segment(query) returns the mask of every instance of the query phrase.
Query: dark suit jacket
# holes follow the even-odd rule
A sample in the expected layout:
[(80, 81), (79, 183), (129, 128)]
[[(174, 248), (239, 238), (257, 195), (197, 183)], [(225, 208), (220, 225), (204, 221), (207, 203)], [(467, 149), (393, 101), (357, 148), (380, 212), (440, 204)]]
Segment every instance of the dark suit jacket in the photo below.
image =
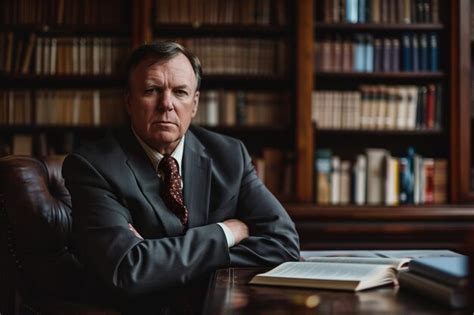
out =
[[(204, 274), (221, 267), (274, 265), (285, 261), (298, 259), (299, 240), (293, 223), (282, 206), (260, 181), (243, 144), (238, 140), (211, 132), (198, 127), (192, 127), (186, 134), (182, 165), (185, 202), (189, 211), (189, 228), (184, 234), (179, 220), (165, 205), (159, 194), (162, 183), (157, 176), (149, 159), (129, 128), (125, 128), (112, 133), (97, 143), (83, 147), (67, 157), (63, 166), (63, 175), (72, 197), (73, 211), (73, 231), (78, 258), (84, 265), (107, 284), (130, 296), (182, 285)], [(216, 223), (235, 217), (248, 224), (251, 236), (232, 248), (228, 248), (225, 235)], [(144, 240), (135, 236), (128, 227), (129, 222), (143, 236)]]

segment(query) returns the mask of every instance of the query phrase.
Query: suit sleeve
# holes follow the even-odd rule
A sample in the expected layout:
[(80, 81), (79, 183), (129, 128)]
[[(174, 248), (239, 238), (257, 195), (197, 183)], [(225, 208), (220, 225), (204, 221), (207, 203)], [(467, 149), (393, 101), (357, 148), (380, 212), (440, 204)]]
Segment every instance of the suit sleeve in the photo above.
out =
[(244, 165), (244, 171), (241, 183), (238, 204), (238, 218), (244, 222), (249, 226), (250, 233), (250, 237), (230, 249), (230, 253), (231, 265), (248, 266), (276, 265), (285, 261), (299, 260), (299, 238), (293, 222), (281, 204), (264, 185), (257, 175), (248, 153), (243, 144), (240, 142)]
[(80, 155), (75, 154), (67, 156), (63, 168), (63, 175), (72, 197), (73, 207), (73, 232), (76, 249), (80, 260), (88, 269), (98, 276), (109, 286), (128, 296), (132, 296), (156, 290), (184, 284), (201, 275), (212, 271), (220, 267), (226, 266), (230, 263), (225, 235), (217, 224), (212, 224), (190, 229), (182, 236), (143, 240), (129, 230), (128, 224), (132, 222), (130, 212), (121, 200), (112, 183), (108, 182), (90, 162)]

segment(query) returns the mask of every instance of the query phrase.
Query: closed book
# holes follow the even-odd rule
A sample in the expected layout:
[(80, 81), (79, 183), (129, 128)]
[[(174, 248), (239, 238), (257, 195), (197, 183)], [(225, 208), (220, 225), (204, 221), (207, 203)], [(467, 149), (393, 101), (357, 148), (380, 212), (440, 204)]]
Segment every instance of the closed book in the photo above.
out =
[(469, 272), (468, 257), (466, 256), (461, 255), (453, 257), (427, 257), (414, 259), (409, 262), (409, 270), (420, 275), (438, 282), (451, 286), (462, 287), (467, 285)]
[(366, 197), (367, 175), (367, 159), (365, 155), (358, 155), (353, 169), (354, 175), (353, 201), (357, 205), (362, 205), (366, 203)]
[(419, 42), (418, 35), (414, 34), (411, 35), (412, 49), (412, 71), (417, 72), (420, 70), (419, 61), (420, 52), (419, 49)]
[(350, 162), (348, 161), (341, 161), (340, 168), (340, 203), (341, 205), (345, 205), (349, 204), (350, 200), (351, 193), (350, 188), (351, 181), (350, 180)]
[(317, 204), (329, 204), (330, 200), (330, 188), (331, 164), (332, 154), (331, 150), (327, 149), (318, 149), (315, 154), (316, 158), (315, 162), (316, 180), (316, 198)]
[(393, 54), (392, 47), (392, 43), (390, 38), (384, 38), (383, 43), (383, 67), (382, 71), (384, 72), (388, 72), (393, 71), (392, 66), (392, 52)]
[(428, 55), (428, 38), (426, 33), (422, 33), (419, 37), (419, 53), (420, 51), (419, 59), (419, 70), (422, 71), (428, 71), (428, 60), (429, 62)]
[(438, 39), (438, 35), (436, 34), (430, 34), (429, 39), (429, 70), (434, 72), (435, 71), (439, 71), (439, 52)]
[(442, 129), (443, 111), (443, 95), (442, 90), (443, 92), (443, 87), (441, 84), (437, 84), (436, 86), (435, 107), (435, 115), (434, 128), (440, 130)]
[(367, 22), (365, 13), (366, 9), (367, 2), (369, 2), (369, 0), (359, 0), (357, 1), (358, 11), (357, 22), (360, 23), (365, 23)]
[(430, 158), (425, 158), (423, 162), (424, 174), (424, 181), (423, 200), (425, 204), (430, 204), (434, 203), (434, 159)]
[(383, 149), (369, 148), (366, 150), (367, 158), (367, 203), (370, 205), (375, 205), (383, 203), (385, 193), (384, 189), (385, 175), (384, 161), (388, 151)]
[(362, 34), (357, 34), (355, 38), (355, 42), (354, 61), (354, 71), (358, 72), (362, 72), (366, 70), (365, 61), (366, 61), (365, 56), (365, 48), (364, 37), (366, 37)]
[(445, 285), (439, 282), (433, 280), (427, 277), (424, 277), (411, 271), (403, 271), (398, 274), (398, 278), (400, 285), (401, 291), (410, 290), (432, 299), (432, 300), (441, 304), (449, 306), (453, 308), (462, 308), (468, 305), (467, 295), (464, 289)]
[(448, 164), (446, 159), (435, 159), (434, 162), (434, 204), (445, 204), (447, 200), (447, 164)]
[(392, 46), (392, 55), (391, 53), (392, 61), (392, 65), (391, 67), (393, 72), (399, 72), (400, 70), (400, 42), (398, 38), (393, 38), (391, 48)]
[(412, 71), (413, 68), (412, 63), (412, 43), (410, 37), (410, 35), (406, 34), (405, 33), (402, 37), (402, 67), (403, 71)]
[(380, 38), (376, 38), (375, 40), (374, 38), (374, 60), (373, 64), (374, 68), (374, 72), (381, 72), (383, 68), (383, 63), (382, 65), (383, 58), (382, 41)]
[(427, 92), (427, 88), (424, 86), (422, 86), (418, 88), (417, 113), (416, 124), (416, 129), (424, 129), (426, 125), (425, 123), (426, 111)]
[(330, 179), (331, 187), (331, 204), (336, 205), (340, 204), (341, 194), (341, 162), (339, 157), (337, 156), (332, 156), (331, 165), (331, 175)]
[(426, 124), (426, 128), (429, 129), (434, 129), (435, 111), (435, 105), (436, 92), (435, 85), (431, 84), (429, 84), (427, 90), (426, 114), (426, 119), (425, 117)]
[(364, 40), (365, 52), (365, 71), (368, 72), (373, 72), (374, 70), (374, 41), (372, 36), (371, 35), (367, 35), (365, 41)]
[(357, 23), (358, 21), (358, 0), (346, 0), (346, 22), (353, 23)]

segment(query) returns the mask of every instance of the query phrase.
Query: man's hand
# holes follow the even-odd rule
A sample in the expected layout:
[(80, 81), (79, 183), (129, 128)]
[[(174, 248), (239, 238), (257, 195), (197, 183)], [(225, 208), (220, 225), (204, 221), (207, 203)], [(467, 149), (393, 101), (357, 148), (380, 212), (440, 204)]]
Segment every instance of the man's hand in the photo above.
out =
[(241, 241), (249, 237), (249, 229), (247, 225), (243, 222), (237, 219), (230, 219), (223, 222), (232, 232), (234, 236), (235, 241), (235, 245), (239, 244)]

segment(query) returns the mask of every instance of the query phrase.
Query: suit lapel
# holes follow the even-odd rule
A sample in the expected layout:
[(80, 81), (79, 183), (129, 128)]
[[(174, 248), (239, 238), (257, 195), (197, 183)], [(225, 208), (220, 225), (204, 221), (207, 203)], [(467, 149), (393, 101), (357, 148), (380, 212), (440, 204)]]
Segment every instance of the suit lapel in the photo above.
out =
[(156, 174), (152, 164), (133, 134), (129, 127), (127, 131), (123, 130), (120, 137), (122, 139), (121, 143), (128, 158), (127, 164), (133, 172), (138, 185), (142, 192), (161, 221), (167, 235), (173, 236), (182, 234), (182, 226), (177, 216), (168, 209), (160, 196), (161, 186), (162, 185), (161, 181)]
[(189, 214), (189, 227), (193, 227), (205, 225), (208, 219), (210, 195), (211, 171), (211, 159), (207, 157), (204, 151), (205, 149), (191, 131), (188, 131), (186, 135), (183, 159), (183, 166), (184, 198)]

